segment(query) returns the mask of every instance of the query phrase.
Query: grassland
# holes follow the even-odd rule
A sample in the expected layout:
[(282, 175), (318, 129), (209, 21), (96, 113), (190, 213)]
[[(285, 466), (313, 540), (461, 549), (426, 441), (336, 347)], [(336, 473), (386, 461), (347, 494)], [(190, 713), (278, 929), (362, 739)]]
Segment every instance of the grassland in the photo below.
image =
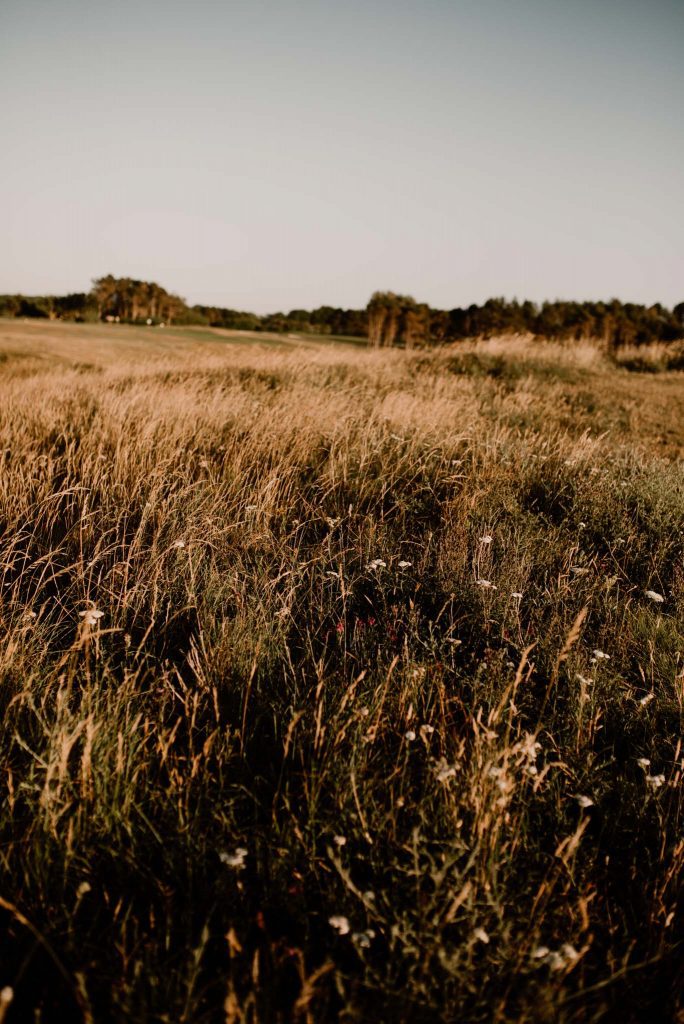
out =
[(624, 353), (621, 367), (590, 345), (571, 348), (506, 339), (431, 353), (369, 350), (200, 333), (0, 323), (0, 767), (6, 792), (0, 809), (0, 957), (1, 1019), (20, 1021), (292, 1022), (682, 1021), (682, 701), (684, 694), (684, 373), (661, 371), (669, 355)]

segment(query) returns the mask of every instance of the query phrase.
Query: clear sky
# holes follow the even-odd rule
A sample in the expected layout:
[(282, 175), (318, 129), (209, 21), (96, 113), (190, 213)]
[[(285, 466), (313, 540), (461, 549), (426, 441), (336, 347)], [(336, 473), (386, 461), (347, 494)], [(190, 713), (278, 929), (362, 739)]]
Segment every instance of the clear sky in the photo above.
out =
[(176, 0), (3, 0), (0, 4), (0, 292), (53, 293), (88, 290), (92, 278), (108, 272), (156, 281), (190, 300), (264, 312), (321, 305), (363, 307), (374, 289), (400, 291), (444, 309), (492, 297), (610, 299), (671, 305), (684, 299), (684, 0)]

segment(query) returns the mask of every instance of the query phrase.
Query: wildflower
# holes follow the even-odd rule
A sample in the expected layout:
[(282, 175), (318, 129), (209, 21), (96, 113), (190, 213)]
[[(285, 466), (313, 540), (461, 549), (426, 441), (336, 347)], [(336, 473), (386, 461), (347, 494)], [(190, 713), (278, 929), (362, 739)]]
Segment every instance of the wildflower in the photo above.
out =
[(661, 787), (665, 782), (665, 776), (662, 774), (653, 775), (647, 774), (645, 778), (648, 785), (654, 791)]
[(579, 958), (579, 954), (571, 944), (566, 943), (557, 951), (550, 950), (547, 946), (541, 945), (535, 948), (531, 954), (532, 959), (540, 961), (549, 966), (551, 970), (555, 972), (563, 970), (573, 965)]
[(490, 938), (488, 934), (484, 928), (479, 927), (474, 930), (473, 935), (474, 939), (485, 944), (489, 944)]
[(478, 579), (476, 582), (477, 585), (485, 589), (492, 589), (494, 590), (499, 589), (491, 581), (484, 579)]
[(416, 734), (414, 730), (409, 730), (405, 733), (405, 737), (408, 742), (413, 742), (416, 738)]
[(350, 931), (350, 924), (347, 917), (340, 915), (333, 915), (328, 919), (331, 926), (333, 928), (337, 931), (339, 935), (347, 935)]
[(442, 757), (435, 766), (435, 770), (437, 781), (443, 784), (456, 775), (456, 767), (447, 763), (444, 757)]
[(651, 600), (656, 603), (663, 603), (665, 599), (664, 596), (655, 591), (651, 590), (646, 590), (645, 595)]
[(237, 870), (243, 870), (248, 851), (245, 847), (237, 847), (233, 853), (223, 851), (219, 854), (219, 858), (222, 863)]
[(582, 521), (581, 520), (578, 524), (578, 528), (581, 529), (585, 529), (587, 525), (586, 522)]
[(375, 930), (369, 929), (365, 931), (352, 934), (352, 941), (361, 948), (366, 949), (370, 947), (372, 939), (375, 939)]
[(186, 547), (185, 542), (182, 538), (177, 540), (172, 543), (172, 548), (177, 549), (182, 549)]
[(577, 672), (576, 677), (583, 686), (587, 686), (591, 684), (592, 680)]
[(83, 618), (85, 626), (95, 626), (100, 618), (104, 617), (104, 612), (96, 608), (92, 608), (84, 611), (79, 612), (79, 616)]
[(523, 594), (520, 592), (512, 592), (510, 597), (520, 600), (523, 598)]
[(332, 529), (338, 526), (341, 521), (340, 517), (335, 517), (325, 516), (325, 520), (328, 526)]
[(584, 567), (574, 566), (570, 566), (570, 570), (573, 574), (578, 576), (585, 575), (589, 573), (589, 569)]
[(594, 801), (589, 797), (585, 795), (577, 795), (575, 798), (582, 809), (586, 809), (594, 805)]
[(333, 838), (334, 843), (340, 848), (346, 845), (347, 841), (346, 837), (342, 835), (335, 835)]
[(426, 723), (420, 726), (420, 734), (422, 739), (434, 733), (435, 729), (432, 725)]
[(367, 570), (374, 571), (378, 569), (386, 567), (386, 562), (381, 559), (376, 558), (369, 562), (367, 566)]
[(405, 569), (411, 567), (412, 565), (413, 564), (409, 561), (403, 560), (398, 563), (398, 567), (401, 569)]
[(605, 660), (610, 660), (611, 656), (598, 649), (594, 649), (592, 653), (596, 661)]
[(639, 701), (640, 706), (644, 707), (654, 699), (654, 693), (650, 692), (643, 697)]
[(480, 538), (480, 543), (484, 545), (489, 545), (492, 543), (493, 539), (494, 538), (490, 535), (488, 534), (481, 537)]
[(637, 759), (637, 764), (644, 769), (649, 768), (651, 763), (649, 758), (642, 757)]
[(0, 1010), (4, 1017), (7, 1007), (12, 1003), (14, 996), (14, 989), (10, 986), (5, 986), (0, 991)]

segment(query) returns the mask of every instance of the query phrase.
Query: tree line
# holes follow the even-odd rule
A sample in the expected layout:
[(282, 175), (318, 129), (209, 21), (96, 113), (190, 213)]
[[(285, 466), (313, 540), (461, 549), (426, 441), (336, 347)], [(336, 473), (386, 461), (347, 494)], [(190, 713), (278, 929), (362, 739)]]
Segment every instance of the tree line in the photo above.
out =
[(597, 340), (609, 347), (673, 341), (684, 337), (684, 301), (669, 309), (658, 303), (648, 306), (614, 300), (607, 302), (554, 301), (541, 303), (493, 298), (480, 305), (441, 310), (415, 301), (412, 297), (391, 292), (375, 292), (365, 309), (344, 309), (325, 305), (310, 311), (300, 309), (263, 315), (216, 306), (188, 305), (185, 300), (157, 284), (109, 274), (94, 280), (91, 291), (60, 296), (0, 295), (0, 316), (85, 321), (113, 321), (131, 323), (202, 325), (229, 329), (273, 332), (287, 334), (315, 334), (366, 339), (376, 347), (421, 347), (444, 344), (472, 337), (489, 337), (502, 334), (528, 334), (541, 338), (565, 340)]

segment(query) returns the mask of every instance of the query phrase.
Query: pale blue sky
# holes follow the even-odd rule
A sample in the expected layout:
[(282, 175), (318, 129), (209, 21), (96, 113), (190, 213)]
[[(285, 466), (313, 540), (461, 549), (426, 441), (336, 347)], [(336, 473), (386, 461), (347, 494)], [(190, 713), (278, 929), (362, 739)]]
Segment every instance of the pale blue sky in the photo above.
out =
[(684, 0), (250, 0), (135, 0), (3, 0), (0, 4), (0, 292), (53, 293), (87, 290), (92, 277), (108, 272), (157, 281), (190, 300), (264, 312), (323, 304), (362, 307), (374, 289), (393, 289), (446, 309), (502, 294), (510, 298), (610, 298), (671, 305), (684, 299), (684, 131)]

